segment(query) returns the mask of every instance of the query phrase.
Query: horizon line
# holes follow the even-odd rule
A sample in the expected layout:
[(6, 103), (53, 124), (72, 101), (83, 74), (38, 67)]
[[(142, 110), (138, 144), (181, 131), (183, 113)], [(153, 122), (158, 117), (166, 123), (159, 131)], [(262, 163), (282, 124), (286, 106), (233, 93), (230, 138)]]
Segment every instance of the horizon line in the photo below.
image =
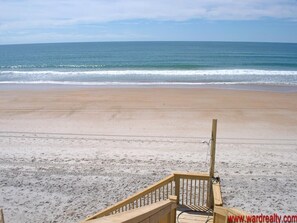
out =
[(19, 45), (29, 45), (48, 44), (64, 44), (83, 43), (115, 43), (142, 42), (211, 42), (230, 43), (266, 43), (285, 44), (297, 44), (297, 42), (287, 42), (263, 41), (241, 41), (221, 40), (113, 40), (115, 41), (112, 40), (108, 41), (72, 41), (66, 42), (68, 41), (62, 42), (45, 42), (25, 43), (7, 43), (1, 44), (0, 42), (0, 46)]

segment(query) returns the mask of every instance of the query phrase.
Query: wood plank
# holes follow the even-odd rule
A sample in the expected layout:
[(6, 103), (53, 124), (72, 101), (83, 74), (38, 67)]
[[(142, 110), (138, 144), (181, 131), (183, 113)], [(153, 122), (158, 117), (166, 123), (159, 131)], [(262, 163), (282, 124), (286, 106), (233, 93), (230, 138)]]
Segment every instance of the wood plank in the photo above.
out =
[(208, 223), (213, 223), (213, 219), (212, 221), (213, 216), (211, 214), (210, 216), (198, 214), (194, 212), (188, 212), (190, 213), (185, 212), (180, 215), (178, 214), (182, 213), (179, 211), (178, 210), (176, 214), (177, 216), (179, 215), (179, 220), (178, 218), (179, 223), (205, 223), (207, 219), (208, 221)]
[(220, 183), (218, 181), (217, 183), (213, 183), (212, 187), (213, 189), (213, 195), (214, 201), (214, 205), (218, 206), (222, 206), (223, 205), (223, 201), (221, 191)]
[(218, 120), (214, 119), (212, 121), (212, 125), (211, 142), (211, 149), (210, 166), (210, 172), (209, 174), (211, 178), (214, 177), (215, 165), (215, 157), (216, 143), (217, 127), (217, 121)]
[(187, 172), (175, 172), (173, 173), (175, 177), (183, 178), (188, 179), (195, 179), (208, 180), (210, 177), (209, 173), (203, 172), (197, 172), (193, 173)]

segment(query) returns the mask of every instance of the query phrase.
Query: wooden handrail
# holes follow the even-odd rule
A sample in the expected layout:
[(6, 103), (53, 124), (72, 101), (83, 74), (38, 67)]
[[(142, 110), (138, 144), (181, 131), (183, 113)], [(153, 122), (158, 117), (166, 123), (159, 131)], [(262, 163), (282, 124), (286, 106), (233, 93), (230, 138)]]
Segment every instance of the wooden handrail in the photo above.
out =
[(170, 182), (174, 181), (174, 176), (172, 173), (171, 175), (163, 179), (149, 187), (144, 190), (137, 193), (119, 202), (114, 205), (99, 212), (87, 218), (86, 220), (89, 220), (101, 217), (108, 215), (112, 212), (122, 207), (131, 203), (148, 194), (165, 185), (169, 183)]
[(210, 179), (210, 175), (208, 173), (204, 172), (197, 173), (195, 172), (196, 173), (184, 172), (175, 172), (173, 173), (175, 178), (180, 178), (193, 179), (208, 180)]
[(89, 223), (137, 223), (141, 222), (154, 223), (160, 222), (165, 223), (175, 223), (176, 219), (176, 206), (177, 208), (176, 200), (176, 196), (173, 196), (169, 199), (139, 208), (120, 213), (100, 218), (87, 221)]

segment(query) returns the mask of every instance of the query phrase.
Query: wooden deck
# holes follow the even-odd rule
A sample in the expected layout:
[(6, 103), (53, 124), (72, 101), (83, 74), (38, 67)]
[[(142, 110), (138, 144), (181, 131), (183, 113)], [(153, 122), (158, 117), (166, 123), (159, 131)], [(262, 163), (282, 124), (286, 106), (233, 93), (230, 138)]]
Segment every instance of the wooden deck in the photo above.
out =
[(206, 214), (207, 213), (191, 212), (186, 212), (178, 211), (177, 209), (177, 217), (176, 222), (179, 223), (213, 223), (213, 215), (212, 213)]

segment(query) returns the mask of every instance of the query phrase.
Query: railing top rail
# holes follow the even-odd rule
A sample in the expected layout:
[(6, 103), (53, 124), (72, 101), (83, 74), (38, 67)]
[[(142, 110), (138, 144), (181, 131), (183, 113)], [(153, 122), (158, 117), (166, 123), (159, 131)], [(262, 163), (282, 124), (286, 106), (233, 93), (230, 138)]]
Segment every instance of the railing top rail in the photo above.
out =
[(85, 221), (93, 219), (107, 215), (111, 212), (116, 210), (121, 207), (126, 205), (134, 201), (151, 192), (161, 187), (174, 180), (174, 175), (172, 174), (167, 177), (154, 184), (147, 188), (125, 199), (117, 203), (116, 204), (105, 209), (87, 218)]
[(196, 173), (198, 172), (193, 173), (189, 172), (175, 172), (173, 173), (174, 177), (184, 178), (193, 179), (209, 180), (210, 178), (210, 177), (209, 173), (204, 172)]
[(132, 222), (130, 223), (137, 222), (142, 222), (149, 218), (153, 216), (157, 218), (158, 218), (161, 212), (159, 211), (167, 209), (166, 210), (168, 212), (176, 208), (177, 204), (176, 203), (176, 198), (172, 197), (172, 198), (155, 203), (150, 205), (144, 206), (140, 208), (131, 210), (124, 212), (108, 216), (103, 217), (99, 219), (93, 219), (86, 222), (95, 223), (121, 223), (125, 222), (127, 223)]

